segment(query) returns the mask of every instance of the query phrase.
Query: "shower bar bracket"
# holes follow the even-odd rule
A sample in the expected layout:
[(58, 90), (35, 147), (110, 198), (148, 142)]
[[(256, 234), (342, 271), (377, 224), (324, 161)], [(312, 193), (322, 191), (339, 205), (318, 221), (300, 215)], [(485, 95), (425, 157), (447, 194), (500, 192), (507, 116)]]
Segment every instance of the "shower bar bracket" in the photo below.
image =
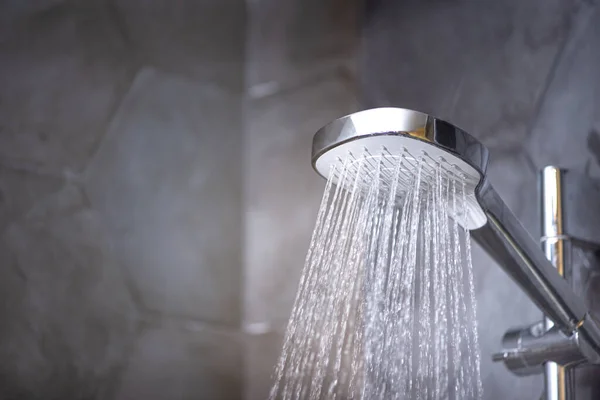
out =
[[(541, 237), (540, 241), (545, 255), (563, 278), (570, 283), (573, 275), (572, 246), (596, 250), (600, 249), (600, 212), (594, 212), (600, 203), (600, 183), (580, 173), (552, 166), (548, 166), (540, 172), (538, 189), (540, 197)], [(600, 364), (600, 356), (597, 348), (588, 340), (582, 338), (580, 329), (587, 320), (596, 323), (588, 311), (572, 333), (561, 331), (548, 316), (544, 320), (527, 327), (512, 329), (505, 334), (502, 342), (503, 350), (492, 357), (494, 361), (503, 361), (506, 367), (516, 375), (523, 376), (545, 373), (545, 400), (571, 400), (575, 398), (573, 367), (586, 364)], [(579, 293), (580, 297), (584, 299), (584, 293)]]

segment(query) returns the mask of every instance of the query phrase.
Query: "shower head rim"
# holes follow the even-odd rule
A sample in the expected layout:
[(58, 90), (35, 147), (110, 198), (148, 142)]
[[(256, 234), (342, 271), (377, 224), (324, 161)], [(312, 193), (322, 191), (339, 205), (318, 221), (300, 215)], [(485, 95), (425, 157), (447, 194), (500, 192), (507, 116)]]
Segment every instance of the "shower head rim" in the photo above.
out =
[[(378, 157), (375, 152), (380, 151), (381, 158), (403, 156), (417, 161), (418, 165), (439, 165), (447, 176), (456, 176), (454, 171), (461, 171), (466, 192), (464, 205), (454, 211), (462, 221), (461, 225), (471, 230), (480, 228), (487, 223), (486, 213), (479, 200), (479, 195), (484, 187), (489, 187), (485, 174), (488, 162), (489, 151), (478, 141), (464, 131), (445, 121), (413, 110), (398, 108), (376, 108), (351, 114), (333, 121), (319, 130), (313, 138), (312, 157), (312, 166), (319, 175), (326, 179), (332, 179), (337, 184), (338, 177), (330, 174), (335, 172), (334, 164), (343, 167), (347, 161), (352, 162), (361, 154), (370, 157)], [(427, 176), (432, 177), (433, 169), (423, 170)], [(414, 169), (417, 164), (411, 164), (408, 170)]]
[(464, 161), (480, 175), (480, 183), (484, 181), (489, 155), (487, 148), (476, 139), (461, 129), (445, 121), (427, 114), (405, 108), (385, 107), (365, 110), (346, 115), (331, 122), (317, 131), (313, 138), (311, 161), (313, 168), (319, 175), (323, 176), (322, 172), (317, 168), (317, 161), (324, 154), (338, 146), (360, 139), (379, 136), (396, 136), (405, 137), (427, 143)]

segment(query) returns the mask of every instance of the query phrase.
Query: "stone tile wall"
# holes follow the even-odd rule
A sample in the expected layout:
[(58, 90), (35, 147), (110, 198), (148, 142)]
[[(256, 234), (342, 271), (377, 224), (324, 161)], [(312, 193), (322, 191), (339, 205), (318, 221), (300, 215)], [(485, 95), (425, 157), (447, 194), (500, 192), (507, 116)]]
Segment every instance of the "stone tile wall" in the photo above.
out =
[(31, 6), (3, 3), (3, 17), (12, 12), (11, 27), (0, 31), (0, 210), (0, 399), (234, 399), (243, 397), (243, 336), (240, 330), (243, 294), (242, 117), (246, 7), (242, 1), (165, 1), (143, 2), (94, 0), (89, 2), (38, 2)]
[[(394, 2), (382, 0), (369, 2), (363, 31), (364, 45), (361, 55), (361, 87), (365, 106), (395, 105), (422, 110), (451, 121), (481, 140), (490, 150), (491, 161), (488, 172), (491, 182), (510, 208), (534, 237), (539, 237), (536, 178), (538, 169), (551, 164), (584, 171), (598, 177), (598, 117), (600, 113), (600, 10), (595, 2), (557, 0), (553, 1), (449, 2)], [(475, 247), (473, 257), (475, 273), (485, 399), (538, 399), (542, 390), (542, 376), (522, 378), (514, 376), (501, 365), (491, 362), (490, 355), (499, 349), (501, 338), (507, 328), (531, 323), (539, 319), (539, 312), (521, 291), (481, 249)]]
[[(397, 105), (433, 113), (463, 127), (491, 148), (490, 180), (531, 233), (537, 236), (536, 170), (549, 163), (589, 170), (590, 175), (599, 176), (600, 142), (598, 111), (600, 57), (598, 8), (591, 2), (573, 0), (477, 2), (369, 2), (364, 12), (360, 2), (277, 0), (88, 1), (47, 0), (26, 2), (6, 1), (0, 4), (0, 376), (0, 399), (248, 399), (263, 399), (268, 392), (270, 375), (277, 357), (324, 184), (309, 165), (311, 135), (326, 122), (363, 107)], [(506, 328), (536, 320), (540, 313), (484, 252), (476, 248), (474, 255), (486, 399), (536, 398), (540, 392), (540, 378), (517, 378), (489, 359)]]
[(153, 1), (105, 0), (1, 3), (2, 25), (0, 32), (0, 266), (0, 399), (192, 399), (263, 399), (291, 305), (323, 185), (309, 165), (310, 143), (314, 131), (328, 121), (356, 109), (353, 61), (356, 32), (356, 5), (331, 0), (327, 2), (212, 0)]

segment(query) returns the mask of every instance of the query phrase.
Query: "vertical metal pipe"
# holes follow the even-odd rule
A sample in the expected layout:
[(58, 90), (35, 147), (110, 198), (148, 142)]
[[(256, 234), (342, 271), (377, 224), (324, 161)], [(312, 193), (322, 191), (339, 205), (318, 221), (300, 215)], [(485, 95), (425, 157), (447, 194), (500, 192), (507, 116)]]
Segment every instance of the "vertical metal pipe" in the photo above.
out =
[[(541, 240), (542, 248), (546, 256), (557, 270), (560, 275), (569, 281), (571, 274), (571, 242), (566, 231), (563, 206), (563, 185), (564, 173), (558, 167), (548, 166), (542, 170), (540, 178), (541, 210), (541, 230), (542, 236)], [(548, 362), (545, 366), (545, 400), (574, 400), (572, 370), (564, 368), (553, 362)], [(555, 323), (546, 317), (545, 322), (546, 329), (551, 328)]]

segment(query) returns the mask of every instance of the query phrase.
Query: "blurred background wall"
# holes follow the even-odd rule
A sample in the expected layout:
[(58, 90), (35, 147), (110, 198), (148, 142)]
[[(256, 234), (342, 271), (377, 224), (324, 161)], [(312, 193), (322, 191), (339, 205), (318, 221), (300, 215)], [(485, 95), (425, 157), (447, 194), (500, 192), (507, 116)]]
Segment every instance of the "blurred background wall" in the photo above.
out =
[(309, 161), (311, 133), (328, 121), (356, 109), (354, 79), (357, 5), (343, 1), (143, 0), (1, 0), (0, 13), (0, 399), (234, 400), (264, 398), (298, 279), (323, 184), (311, 170)]
[[(594, 1), (532, 0), (421, 2), (314, 0), (90, 0), (0, 0), (0, 399), (157, 399), (264, 399), (268, 391), (270, 374), (278, 354), (324, 184), (311, 169), (309, 159), (312, 134), (327, 121), (367, 106), (396, 105), (427, 111), (458, 124), (488, 145), (492, 153), (491, 179), (506, 202), (537, 237), (536, 170), (549, 163), (585, 169), (597, 177), (600, 154), (600, 14)], [(517, 378), (489, 360), (507, 327), (539, 319), (539, 312), (492, 261), (475, 248), (475, 266), (486, 399), (532, 399), (540, 397), (541, 378)]]
[[(538, 170), (550, 164), (585, 171), (593, 177), (599, 177), (600, 101), (600, 8), (594, 1), (562, 0), (528, 0), (424, 2), (379, 0), (368, 2), (362, 26), (361, 75), (361, 98), (364, 106), (400, 105), (430, 113), (451, 121), (476, 137), (490, 149), (489, 179), (506, 203), (535, 238), (540, 236), (537, 189)], [(499, 349), (502, 336), (508, 327), (527, 325), (539, 319), (539, 311), (493, 261), (480, 248), (475, 248), (473, 258), (476, 286), (483, 380), (486, 399), (540, 399), (543, 376), (516, 378), (501, 364), (492, 363), (490, 355)], [(591, 276), (590, 287), (597, 287), (598, 276)]]

